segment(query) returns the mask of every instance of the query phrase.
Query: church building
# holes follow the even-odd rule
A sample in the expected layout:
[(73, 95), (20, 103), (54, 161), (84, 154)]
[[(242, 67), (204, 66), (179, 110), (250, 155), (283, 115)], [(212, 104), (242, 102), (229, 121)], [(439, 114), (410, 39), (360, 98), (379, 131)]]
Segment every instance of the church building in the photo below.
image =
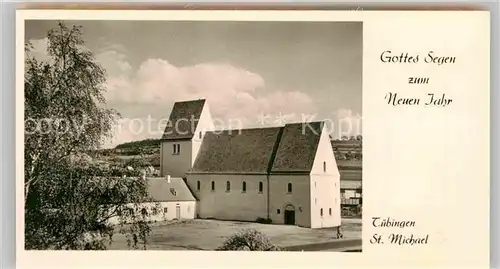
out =
[(313, 228), (334, 227), (339, 226), (341, 221), (340, 190), (340, 176), (330, 142), (329, 135), (324, 122), (295, 123), (277, 127), (257, 128), (230, 130), (214, 130), (214, 125), (206, 99), (175, 103), (171, 112), (168, 124), (162, 137), (161, 148), (161, 173), (162, 177), (182, 178), (196, 199), (196, 217), (201, 218), (210, 218), (224, 220), (256, 221), (258, 219), (269, 219), (275, 224), (287, 224)]

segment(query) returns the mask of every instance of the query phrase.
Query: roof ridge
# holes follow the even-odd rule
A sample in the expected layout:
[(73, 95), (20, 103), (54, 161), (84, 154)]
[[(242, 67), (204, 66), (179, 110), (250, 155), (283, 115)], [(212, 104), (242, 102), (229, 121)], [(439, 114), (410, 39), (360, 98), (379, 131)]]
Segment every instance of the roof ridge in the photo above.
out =
[[(288, 123), (284, 125), (275, 126), (257, 127), (244, 128), (236, 129), (227, 129), (219, 130), (207, 131), (207, 133), (222, 132), (232, 131), (253, 130), (271, 129), (274, 128), (284, 128), (288, 125), (307, 124), (315, 124), (319, 123), (321, 124), (325, 124), (325, 120), (320, 120), (322, 121), (303, 122)], [(321, 128), (323, 127), (322, 125)]]
[(182, 103), (193, 102), (202, 101), (206, 101), (206, 99), (204, 98), (200, 99), (195, 99), (180, 101), (175, 101), (174, 104), (177, 103)]
[(318, 121), (302, 122), (297, 122), (289, 123), (285, 124), (285, 126), (290, 125), (305, 124), (315, 124), (319, 123), (321, 124), (325, 124), (326, 120), (318, 120)]
[(227, 129), (219, 130), (207, 131), (206, 133), (224, 132), (235, 131), (252, 130), (258, 130), (278, 128), (284, 128), (284, 126), (274, 126), (272, 127), (253, 127), (249, 128), (233, 129)]

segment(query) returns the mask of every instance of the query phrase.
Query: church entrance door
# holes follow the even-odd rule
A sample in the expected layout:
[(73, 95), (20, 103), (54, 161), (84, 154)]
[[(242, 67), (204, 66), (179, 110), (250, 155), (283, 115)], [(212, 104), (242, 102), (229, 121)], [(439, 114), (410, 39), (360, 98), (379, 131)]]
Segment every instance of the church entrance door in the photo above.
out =
[(284, 223), (288, 225), (295, 225), (295, 209), (292, 205), (288, 205), (285, 207), (284, 214)]

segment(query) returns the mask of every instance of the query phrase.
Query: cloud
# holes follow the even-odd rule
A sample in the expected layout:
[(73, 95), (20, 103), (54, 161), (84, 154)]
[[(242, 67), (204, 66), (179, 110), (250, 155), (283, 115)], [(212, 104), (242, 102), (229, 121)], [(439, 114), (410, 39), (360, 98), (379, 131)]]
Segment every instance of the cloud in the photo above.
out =
[(128, 61), (126, 53), (128, 52), (125, 47), (121, 45), (109, 43), (105, 42), (103, 47), (96, 52), (95, 56), (96, 60), (100, 63), (107, 72), (109, 77), (129, 75), (132, 70), (132, 67)]
[[(177, 101), (192, 100), (205, 98), (210, 106), (212, 116), (221, 128), (231, 128), (235, 120), (241, 124), (237, 127), (252, 127), (280, 125), (290, 122), (298, 122), (306, 120), (320, 120), (314, 116), (317, 112), (317, 104), (308, 94), (290, 89), (282, 90), (266, 88), (265, 79), (260, 75), (240, 67), (222, 62), (208, 62), (187, 66), (177, 66), (164, 59), (152, 58), (144, 60), (135, 70), (129, 61), (126, 48), (120, 45), (111, 43), (101, 40), (103, 46), (95, 52), (96, 60), (105, 68), (108, 74), (106, 98), (109, 104), (120, 106), (134, 107), (135, 111), (147, 111), (154, 107), (165, 107), (165, 112)], [(134, 119), (134, 113), (126, 110), (119, 111), (126, 117), (116, 128), (114, 137), (106, 143), (107, 148), (120, 143), (147, 138), (156, 138), (161, 136), (161, 131), (164, 126), (157, 121), (164, 120), (170, 115), (157, 115), (152, 121), (154, 131), (143, 129), (139, 132), (137, 126), (138, 122), (147, 120), (142, 115), (140, 119)], [(332, 137), (340, 136), (346, 132), (346, 122), (350, 122), (349, 134), (357, 135), (362, 131), (356, 125), (359, 120), (359, 116), (348, 109), (341, 109), (333, 112), (331, 116), (333, 129)], [(50, 59), (46, 51), (48, 39), (32, 40), (37, 59)], [(262, 122), (262, 116), (267, 120)]]
[[(175, 101), (193, 100), (205, 98), (209, 104), (212, 116), (216, 122), (216, 127), (223, 128), (254, 127), (265, 125), (274, 125), (285, 122), (277, 122), (273, 120), (283, 115), (287, 115), (286, 122), (301, 122), (302, 117), (301, 113), (316, 113), (314, 102), (307, 94), (294, 91), (265, 91), (265, 81), (260, 75), (225, 63), (210, 62), (189, 66), (176, 66), (163, 59), (148, 59), (141, 64), (135, 74), (114, 76), (108, 77), (106, 99), (115, 103), (135, 104), (146, 109), (150, 106), (164, 105), (169, 108)], [(140, 135), (133, 136), (128, 132), (123, 132), (115, 137), (115, 143), (125, 142), (125, 140), (139, 139)], [(269, 115), (271, 121), (265, 122), (259, 122), (258, 117), (261, 114)], [(99, 56), (116, 57), (116, 54), (106, 53)], [(150, 134), (150, 137), (160, 137), (161, 133)], [(117, 57), (116, 62), (122, 61), (124, 57)], [(114, 62), (109, 58), (104, 62)], [(163, 118), (169, 115), (162, 115)]]

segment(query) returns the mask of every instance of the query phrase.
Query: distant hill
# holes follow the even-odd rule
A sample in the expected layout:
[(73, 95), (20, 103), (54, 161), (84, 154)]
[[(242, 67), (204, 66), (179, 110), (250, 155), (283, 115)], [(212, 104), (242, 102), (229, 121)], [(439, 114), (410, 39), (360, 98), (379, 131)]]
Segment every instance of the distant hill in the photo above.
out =
[(160, 145), (161, 140), (159, 139), (144, 139), (146, 140), (135, 141), (123, 143), (116, 146), (115, 149), (125, 150), (127, 149), (144, 148), (159, 147)]

